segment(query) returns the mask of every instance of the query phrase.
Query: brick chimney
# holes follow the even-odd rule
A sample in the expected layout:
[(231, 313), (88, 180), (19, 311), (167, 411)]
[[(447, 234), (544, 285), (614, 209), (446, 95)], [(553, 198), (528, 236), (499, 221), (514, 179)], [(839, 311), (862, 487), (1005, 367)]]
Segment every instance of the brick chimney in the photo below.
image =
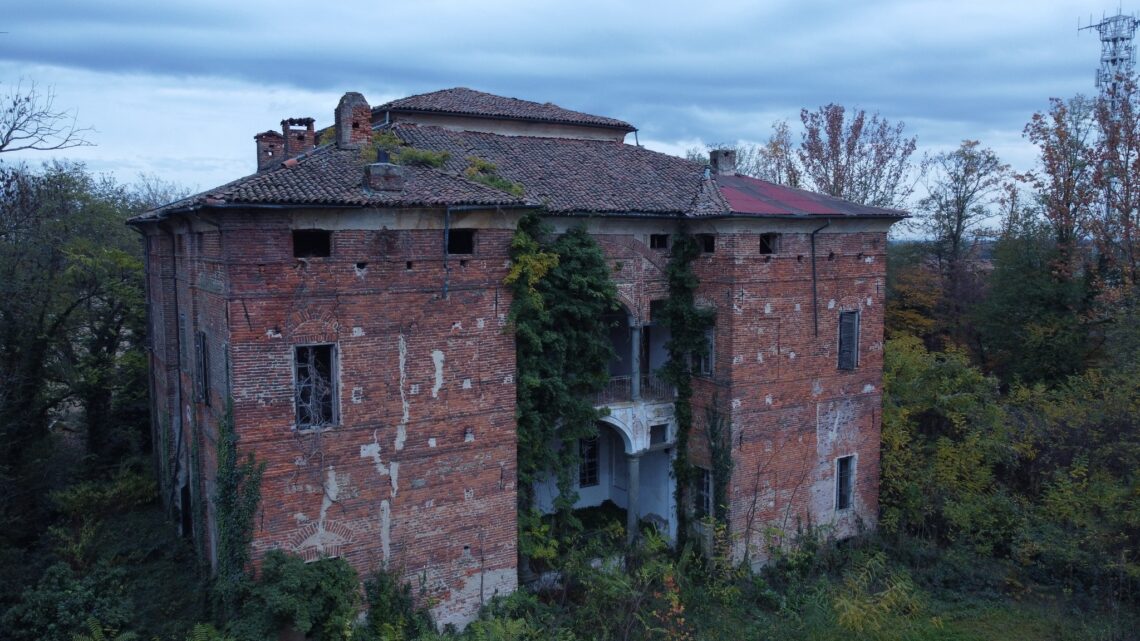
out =
[(387, 162), (371, 163), (365, 167), (364, 180), (365, 186), (371, 189), (381, 191), (401, 191), (406, 183), (406, 168)]
[(257, 171), (260, 172), (270, 168), (278, 164), (285, 159), (284, 146), (284, 140), (281, 134), (275, 131), (270, 130), (255, 135), (257, 159)]
[(371, 125), (371, 108), (361, 93), (353, 92), (347, 92), (341, 99), (334, 114), (337, 147), (343, 149), (353, 149), (369, 142), (372, 134)]
[(313, 118), (289, 118), (281, 121), (285, 150), (285, 158), (292, 158), (312, 150), (316, 143)]
[(716, 149), (710, 151), (710, 164), (712, 173), (719, 175), (736, 175), (736, 151), (731, 149)]

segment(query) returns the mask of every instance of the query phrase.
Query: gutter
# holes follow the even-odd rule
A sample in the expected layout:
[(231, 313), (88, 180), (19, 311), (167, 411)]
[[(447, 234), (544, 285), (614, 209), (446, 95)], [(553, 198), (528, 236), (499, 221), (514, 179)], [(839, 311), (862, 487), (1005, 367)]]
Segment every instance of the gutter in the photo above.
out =
[(831, 225), (830, 217), (822, 226), (811, 232), (810, 239), (811, 264), (812, 272), (812, 288), (814, 336), (818, 338), (818, 306), (817, 283), (816, 252), (816, 234)]

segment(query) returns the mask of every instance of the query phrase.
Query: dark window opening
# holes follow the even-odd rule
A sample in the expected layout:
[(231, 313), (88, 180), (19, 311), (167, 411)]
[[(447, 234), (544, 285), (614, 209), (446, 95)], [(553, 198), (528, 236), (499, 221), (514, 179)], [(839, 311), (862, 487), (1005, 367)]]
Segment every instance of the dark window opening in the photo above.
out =
[(411, 261), (407, 261), (405, 266), (406, 270), (412, 270), (415, 264)]
[(652, 300), (650, 303), (650, 322), (653, 324), (659, 324), (664, 322), (665, 305), (666, 301), (664, 300)]
[(697, 470), (696, 486), (694, 494), (694, 509), (695, 515), (698, 519), (713, 515), (713, 483), (711, 470), (699, 468)]
[(451, 229), (448, 234), (447, 249), (447, 254), (473, 254), (475, 243), (475, 230), (469, 229)]
[(211, 403), (210, 394), (209, 357), (208, 341), (204, 332), (199, 331), (196, 335), (195, 346), (196, 345), (198, 397), (201, 402), (208, 407)]
[(654, 425), (650, 426), (650, 446), (666, 444), (668, 431), (668, 426), (664, 424)]
[(857, 368), (858, 360), (859, 315), (857, 311), (840, 312), (839, 320), (838, 355), (838, 369), (853, 370)]
[(650, 248), (664, 250), (669, 248), (669, 234), (650, 234)]
[(765, 233), (760, 235), (760, 244), (759, 248), (760, 254), (774, 254), (778, 253), (779, 249), (780, 234), (776, 233)]
[(185, 538), (190, 538), (193, 534), (193, 526), (192, 503), (189, 485), (182, 485), (180, 491), (180, 502), (179, 507), (181, 526), (181, 535)]
[(843, 510), (852, 507), (853, 491), (854, 456), (846, 456), (836, 459), (836, 510)]
[(294, 373), (295, 377), (295, 402), (298, 429), (309, 429), (336, 424), (335, 345), (311, 345), (295, 347)]
[(599, 440), (597, 436), (592, 438), (579, 440), (579, 487), (586, 487), (597, 486), (599, 483)]
[(304, 230), (293, 230), (292, 234), (293, 240), (293, 251), (294, 257), (301, 258), (327, 257), (331, 256), (331, 232), (327, 230), (311, 229)]
[(698, 243), (703, 253), (715, 253), (715, 236), (712, 234), (697, 234), (696, 237)]
[(368, 264), (367, 262), (357, 262), (355, 265), (356, 269), (361, 270), (363, 270), (367, 268)]
[(462, 259), (459, 261), (460, 267), (466, 267), (468, 264), (468, 260), (466, 259)]
[(714, 368), (715, 338), (715, 333), (713, 329), (708, 329), (705, 334), (707, 349), (703, 354), (695, 351), (691, 353), (691, 373), (698, 376), (711, 376)]

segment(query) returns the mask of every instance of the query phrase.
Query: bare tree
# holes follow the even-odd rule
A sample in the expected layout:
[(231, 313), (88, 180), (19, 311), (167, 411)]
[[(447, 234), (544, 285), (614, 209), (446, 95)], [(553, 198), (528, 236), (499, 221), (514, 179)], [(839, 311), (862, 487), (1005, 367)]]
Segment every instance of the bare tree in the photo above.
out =
[(829, 104), (813, 112), (801, 109), (801, 120), (804, 126), (803, 139), (798, 154), (806, 184), (822, 193), (867, 205), (902, 208), (912, 192), (925, 164), (916, 165), (910, 160), (916, 148), (916, 137), (904, 137), (905, 123), (891, 123), (874, 113), (868, 118), (864, 109), (854, 110), (849, 119), (843, 105)]
[(0, 97), (0, 153), (24, 150), (50, 151), (92, 145), (85, 136), (94, 131), (91, 127), (78, 127), (75, 111), (57, 110), (54, 105), (55, 95), (51, 88), (41, 91), (35, 82), (20, 80), (9, 92)]

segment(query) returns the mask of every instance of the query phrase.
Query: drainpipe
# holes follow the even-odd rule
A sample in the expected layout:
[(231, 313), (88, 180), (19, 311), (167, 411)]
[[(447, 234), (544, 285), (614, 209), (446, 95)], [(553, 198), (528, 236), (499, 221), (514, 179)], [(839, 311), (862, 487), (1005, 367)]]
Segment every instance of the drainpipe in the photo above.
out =
[(641, 399), (641, 364), (640, 360), (641, 334), (641, 326), (633, 315), (628, 315), (628, 321), (630, 329), (631, 349), (631, 401), (636, 402)]
[(813, 231), (810, 236), (811, 256), (812, 282), (813, 313), (814, 333), (818, 338), (818, 306), (817, 283), (816, 252), (816, 234), (831, 225), (830, 219), (827, 219), (824, 225)]
[(448, 207), (445, 211), (443, 242), (443, 256), (444, 278), (442, 296), (445, 301), (448, 297), (450, 270), (448, 259), (449, 236), (450, 232), (450, 221), (452, 208)]

